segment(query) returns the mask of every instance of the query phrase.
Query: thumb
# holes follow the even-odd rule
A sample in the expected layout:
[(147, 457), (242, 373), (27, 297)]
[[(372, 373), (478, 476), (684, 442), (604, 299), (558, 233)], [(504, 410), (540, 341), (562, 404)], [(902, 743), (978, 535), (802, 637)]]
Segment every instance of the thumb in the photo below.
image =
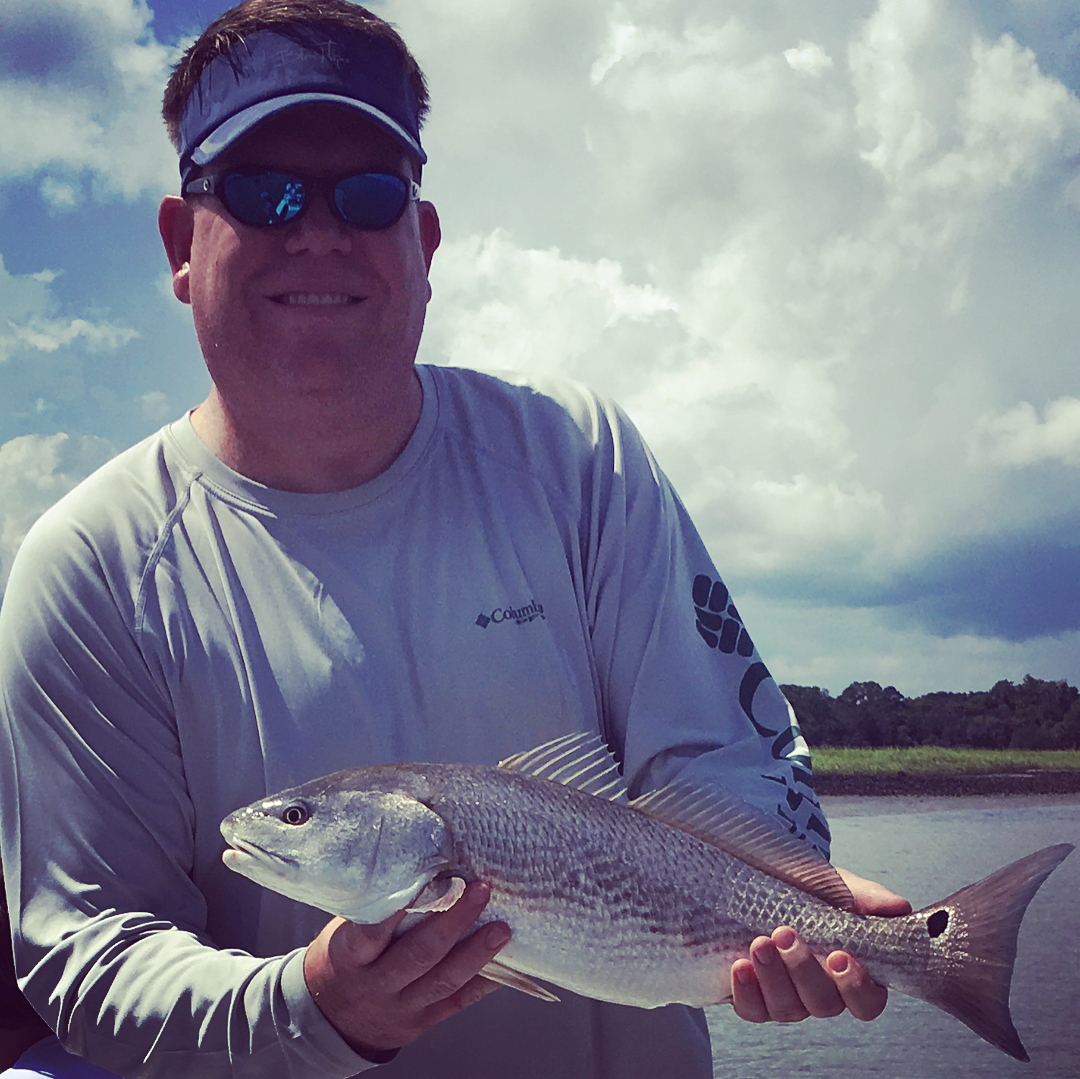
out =
[(899, 916), (909, 914), (912, 909), (910, 902), (879, 883), (865, 879), (838, 867), (837, 871), (848, 886), (855, 900), (855, 912), (866, 915), (889, 916)]
[(380, 923), (369, 925), (358, 924), (339, 917), (328, 923), (323, 932), (328, 935), (328, 957), (335, 967), (355, 967), (368, 965), (381, 955), (393, 937), (395, 930), (407, 913), (402, 909)]

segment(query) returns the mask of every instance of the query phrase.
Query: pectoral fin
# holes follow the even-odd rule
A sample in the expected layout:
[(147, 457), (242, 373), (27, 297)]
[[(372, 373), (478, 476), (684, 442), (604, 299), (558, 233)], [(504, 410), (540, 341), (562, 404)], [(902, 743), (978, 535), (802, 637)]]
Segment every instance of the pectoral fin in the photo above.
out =
[(462, 895), (466, 886), (465, 881), (457, 876), (448, 878), (437, 878), (429, 883), (406, 909), (410, 913), (428, 913), (449, 910)]
[(520, 991), (548, 1002), (559, 1002), (559, 998), (526, 976), (497, 961), (493, 960), (480, 971), (481, 976), (491, 981)]

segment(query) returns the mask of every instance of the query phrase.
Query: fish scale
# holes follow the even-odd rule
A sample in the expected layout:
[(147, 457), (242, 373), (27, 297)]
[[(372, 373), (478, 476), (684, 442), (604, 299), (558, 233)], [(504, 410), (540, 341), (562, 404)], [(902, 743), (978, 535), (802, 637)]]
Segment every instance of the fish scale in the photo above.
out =
[(405, 907), (413, 920), (453, 904), (466, 881), (485, 880), (492, 894), (479, 924), (497, 919), (509, 923), (513, 937), (483, 974), (525, 992), (556, 1001), (534, 978), (612, 1003), (651, 1008), (677, 1002), (699, 1007), (729, 1000), (730, 964), (748, 953), (752, 939), (787, 924), (821, 957), (841, 948), (855, 956), (876, 981), (945, 1009), (1002, 1051), (1022, 1061), (1029, 1058), (1011, 1022), (1008, 997), (1020, 923), (1031, 897), (1073, 846), (1064, 843), (1032, 854), (922, 911), (894, 919), (856, 914), (850, 891), (827, 861), (770, 817), (726, 793), (675, 784), (630, 801), (614, 762), (598, 738), (572, 735), (506, 760), (497, 767), (415, 763), (352, 769), (310, 782), (237, 811), (222, 821), (227, 866), (287, 896), (361, 923), (379, 922)]

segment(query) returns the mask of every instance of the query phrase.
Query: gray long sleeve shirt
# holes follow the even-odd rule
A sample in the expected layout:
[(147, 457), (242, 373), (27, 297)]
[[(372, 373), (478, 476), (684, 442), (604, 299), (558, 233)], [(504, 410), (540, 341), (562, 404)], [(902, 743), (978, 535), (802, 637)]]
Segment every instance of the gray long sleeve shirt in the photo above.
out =
[[(224, 868), (218, 822), (241, 804), (343, 767), (408, 759), (491, 762), (572, 730), (599, 731), (619, 752), (634, 793), (681, 777), (723, 785), (787, 820), (791, 828), (827, 852), (827, 830), (810, 788), (805, 745), (685, 512), (633, 428), (618, 411), (574, 384), (516, 385), (470, 371), (421, 367), (424, 407), (413, 438), (387, 472), (355, 490), (313, 496), (271, 490), (235, 474), (205, 450), (186, 417), (110, 462), (41, 517), (18, 554), (0, 615), (0, 682), (3, 855), (23, 989), (70, 1049), (121, 1075), (341, 1079), (368, 1068), (327, 1023), (305, 990), (301, 957), (328, 915), (261, 889)], [(647, 1012), (573, 999), (555, 1006), (504, 989), (408, 1046), (381, 1073), (412, 1078), (711, 1076), (701, 1015), (678, 1006)]]

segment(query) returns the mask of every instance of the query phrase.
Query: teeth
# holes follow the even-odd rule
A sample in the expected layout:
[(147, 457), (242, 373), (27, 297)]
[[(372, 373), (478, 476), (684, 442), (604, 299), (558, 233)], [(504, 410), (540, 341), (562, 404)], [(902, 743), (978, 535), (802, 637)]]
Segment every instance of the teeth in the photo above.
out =
[(319, 306), (346, 305), (355, 302), (355, 298), (345, 294), (286, 294), (282, 298), (287, 305), (315, 305)]

